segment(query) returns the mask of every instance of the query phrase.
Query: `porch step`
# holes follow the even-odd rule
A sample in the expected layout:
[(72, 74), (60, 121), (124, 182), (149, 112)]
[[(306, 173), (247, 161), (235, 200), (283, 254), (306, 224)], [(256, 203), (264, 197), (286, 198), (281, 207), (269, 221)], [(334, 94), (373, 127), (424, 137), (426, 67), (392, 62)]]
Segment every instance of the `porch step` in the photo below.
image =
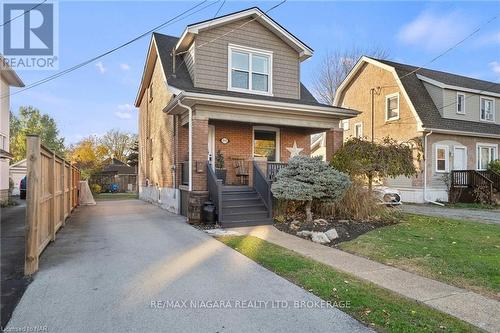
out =
[(237, 213), (242, 213), (263, 212), (267, 212), (267, 209), (265, 205), (261, 202), (254, 203), (248, 204), (247, 202), (236, 204), (237, 205), (227, 203), (227, 204), (223, 202), (222, 208), (224, 216), (226, 216), (226, 214)]
[(225, 185), (227, 186), (223, 186), (222, 189), (223, 193), (227, 193), (242, 192), (250, 192), (254, 191), (254, 189), (248, 186), (239, 186)]
[(229, 193), (227, 192), (223, 192), (222, 195), (223, 200), (228, 199), (251, 199), (260, 198), (257, 192), (253, 191), (252, 192), (248, 191), (249, 192), (233, 192)]
[(223, 202), (222, 207), (230, 206), (247, 205), (257, 205), (262, 204), (262, 200), (258, 196), (250, 199), (246, 198), (223, 198)]
[(252, 220), (266, 219), (268, 216), (267, 210), (265, 211), (256, 212), (248, 211), (238, 212), (223, 214), (223, 221), (226, 222), (237, 221)]
[(225, 221), (221, 223), (221, 226), (225, 228), (231, 228), (242, 227), (251, 226), (268, 225), (272, 225), (274, 220), (270, 219), (264, 219), (252, 220), (248, 219), (250, 220), (232, 221)]

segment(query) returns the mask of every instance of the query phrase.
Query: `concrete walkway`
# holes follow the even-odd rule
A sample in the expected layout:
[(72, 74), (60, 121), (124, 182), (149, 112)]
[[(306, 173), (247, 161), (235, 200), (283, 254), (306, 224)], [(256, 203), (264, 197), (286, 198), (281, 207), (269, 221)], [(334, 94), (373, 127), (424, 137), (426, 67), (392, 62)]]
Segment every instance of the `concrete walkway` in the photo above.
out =
[[(96, 207), (79, 207), (57, 236), (56, 242), (50, 245), (43, 254), (38, 272), (14, 312), (8, 327), (11, 331), (24, 327), (46, 327), (49, 332), (286, 332), (366, 332), (370, 330), (340, 310), (333, 308), (310, 308), (321, 303), (319, 298), (282, 278), (202, 232), (186, 224), (182, 218), (137, 200), (99, 202)], [(305, 307), (294, 307), (294, 301), (311, 301)], [(205, 308), (216, 301), (227, 308)]]
[(424, 204), (420, 205), (402, 205), (401, 210), (408, 213), (431, 216), (452, 218), (461, 219), (465, 219), (485, 223), (491, 223), (500, 224), (500, 209), (491, 210), (479, 209), (447, 208), (429, 204)]
[(252, 235), (289, 249), (335, 268), (371, 282), (377, 285), (428, 305), (436, 309), (454, 316), (490, 332), (500, 332), (500, 302), (485, 297), (475, 293), (426, 278), (369, 260), (340, 250), (325, 246), (282, 232), (271, 226), (260, 226), (258, 227), (235, 228), (229, 229), (240, 233)]

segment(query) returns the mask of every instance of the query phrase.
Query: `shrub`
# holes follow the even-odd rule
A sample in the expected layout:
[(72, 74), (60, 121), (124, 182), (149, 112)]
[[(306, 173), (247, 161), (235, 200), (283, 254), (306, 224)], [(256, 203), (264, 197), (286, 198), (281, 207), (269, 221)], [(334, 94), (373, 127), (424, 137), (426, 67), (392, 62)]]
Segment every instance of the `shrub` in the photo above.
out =
[(215, 168), (218, 169), (224, 169), (225, 164), (225, 160), (224, 156), (220, 150), (219, 149), (216, 153), (215, 160)]
[(91, 184), (90, 187), (92, 193), (97, 194), (101, 193), (102, 189), (100, 185), (98, 184)]
[(333, 202), (341, 199), (347, 189), (351, 184), (350, 178), (345, 174), (336, 170), (321, 160), (321, 157), (316, 157), (296, 156), (290, 160), (287, 166), (278, 172), (276, 179), (272, 186), (272, 193), (277, 199), (291, 200), (305, 203), (306, 222), (312, 221), (312, 214), (311, 210), (313, 201), (318, 202)]
[(491, 170), (499, 174), (500, 174), (500, 159), (499, 159), (491, 161), (488, 165), (488, 170)]
[(322, 216), (332, 216), (338, 219), (342, 219), (362, 221), (370, 221), (384, 219), (384, 221), (391, 219), (392, 211), (384, 205), (380, 205), (377, 200), (366, 188), (361, 181), (357, 180), (358, 181), (353, 181), (352, 185), (348, 188), (344, 196), (339, 201), (331, 203), (322, 203), (315, 208), (315, 211), (319, 212)]

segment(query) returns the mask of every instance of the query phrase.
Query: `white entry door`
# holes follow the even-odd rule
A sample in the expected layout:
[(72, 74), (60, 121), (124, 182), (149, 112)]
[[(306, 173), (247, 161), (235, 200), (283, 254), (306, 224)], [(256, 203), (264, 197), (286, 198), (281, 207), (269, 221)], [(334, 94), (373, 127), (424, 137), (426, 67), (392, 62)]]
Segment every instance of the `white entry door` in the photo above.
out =
[(466, 147), (454, 147), (453, 169), (454, 170), (467, 170), (467, 152)]
[(215, 126), (213, 125), (209, 125), (208, 132), (208, 160), (214, 169), (215, 169)]

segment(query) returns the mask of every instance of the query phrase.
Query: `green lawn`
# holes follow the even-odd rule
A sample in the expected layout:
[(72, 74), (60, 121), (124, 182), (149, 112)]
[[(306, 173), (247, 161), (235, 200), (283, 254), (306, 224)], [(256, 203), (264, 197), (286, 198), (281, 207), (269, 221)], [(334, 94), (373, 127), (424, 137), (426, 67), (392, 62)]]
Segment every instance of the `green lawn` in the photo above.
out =
[(410, 271), (451, 284), (478, 292), (497, 299), (500, 298), (500, 225), (483, 224), (453, 219), (405, 214), (402, 223), (377, 229), (363, 235), (352, 241), (339, 244), (340, 248), (346, 251), (364, 256), (377, 261)]
[(342, 273), (328, 266), (302, 256), (294, 252), (255, 237), (247, 236), (218, 237), (221, 241), (270, 270), (311, 292), (327, 301), (348, 306), (340, 308), (341, 310), (380, 332), (480, 332), (480, 330), (453, 317), (374, 285), (356, 278), (348, 274)]
[(479, 203), (456, 203), (452, 204), (446, 204), (446, 207), (451, 208), (473, 209), (483, 210), (481, 209), (489, 210), (493, 210), (500, 209), (500, 205), (491, 205)]
[(135, 193), (101, 193), (99, 194), (94, 194), (94, 199), (97, 200), (120, 200), (133, 199), (137, 199), (138, 197), (139, 196)]

